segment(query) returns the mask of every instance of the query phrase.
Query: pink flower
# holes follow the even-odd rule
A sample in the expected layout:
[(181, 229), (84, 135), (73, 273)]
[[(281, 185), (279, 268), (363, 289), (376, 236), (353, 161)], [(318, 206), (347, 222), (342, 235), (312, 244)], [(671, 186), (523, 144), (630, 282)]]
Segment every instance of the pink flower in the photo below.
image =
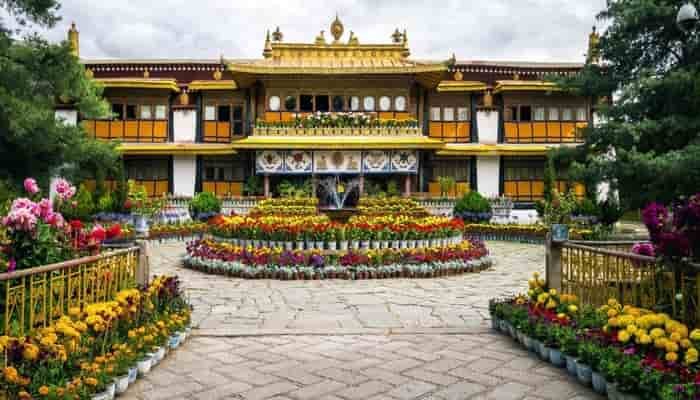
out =
[(12, 272), (16, 270), (16, 262), (14, 259), (10, 259), (8, 265), (8, 272)]
[(24, 181), (24, 187), (25, 191), (31, 195), (33, 195), (39, 192), (39, 187), (35, 179), (31, 178), (26, 178)]
[(74, 196), (76, 192), (76, 188), (73, 186), (66, 180), (62, 178), (58, 178), (55, 185), (55, 190), (58, 196), (61, 201), (66, 201), (70, 199)]
[(37, 221), (38, 223), (37, 217), (30, 208), (17, 208), (11, 210), (9, 214), (2, 221), (4, 225), (13, 230), (18, 231), (23, 231), (32, 232), (36, 227)]
[(45, 220), (48, 216), (53, 214), (53, 207), (51, 203), (48, 199), (44, 198), (37, 205), (38, 212), (40, 217)]

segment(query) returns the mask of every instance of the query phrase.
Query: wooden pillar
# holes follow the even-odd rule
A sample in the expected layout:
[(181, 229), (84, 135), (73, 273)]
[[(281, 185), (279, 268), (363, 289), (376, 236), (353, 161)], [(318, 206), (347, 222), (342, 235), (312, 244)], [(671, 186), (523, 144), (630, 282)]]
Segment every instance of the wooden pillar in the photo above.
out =
[(404, 180), (404, 197), (410, 197), (411, 193), (411, 176), (410, 174), (406, 174)]
[(270, 186), (270, 178), (268, 174), (264, 175), (264, 195), (266, 198), (270, 198), (271, 197)]
[(150, 271), (149, 256), (149, 246), (148, 241), (144, 240), (137, 240), (136, 243), (139, 248), (139, 255), (137, 268), (136, 275), (136, 283), (140, 286), (146, 286), (149, 282)]
[(545, 261), (546, 265), (545, 276), (547, 286), (551, 289), (555, 289), (560, 293), (562, 289), (563, 268), (562, 257), (562, 248), (563, 243), (555, 242), (551, 241), (551, 233), (549, 233), (546, 238), (546, 248)]
[(359, 180), (359, 195), (361, 198), (364, 194), (365, 179), (364, 175), (360, 175)]

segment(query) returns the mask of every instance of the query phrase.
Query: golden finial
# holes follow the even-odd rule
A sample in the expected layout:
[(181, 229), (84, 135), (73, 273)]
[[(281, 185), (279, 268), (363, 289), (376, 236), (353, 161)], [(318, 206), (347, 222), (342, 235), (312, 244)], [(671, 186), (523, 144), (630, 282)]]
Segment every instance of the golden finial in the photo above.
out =
[(400, 31), (399, 31), (397, 27), (394, 32), (391, 36), (392, 37), (392, 41), (394, 44), (398, 44), (402, 43), (402, 35)]
[(493, 108), (493, 97), (491, 89), (487, 89), (483, 97), (483, 104), (484, 108)]
[(79, 57), (79, 32), (77, 29), (75, 22), (72, 22), (70, 28), (68, 32), (68, 39), (71, 51), (71, 53), (77, 57)]
[(222, 79), (222, 73), (221, 69), (216, 69), (213, 74), (213, 75), (214, 80), (218, 80), (217, 81)]
[(270, 58), (272, 55), (272, 47), (270, 39), (270, 32), (271, 31), (267, 30), (265, 44), (263, 54), (264, 58)]
[(403, 31), (402, 37), (404, 46), (406, 46), (408, 42), (407, 35), (407, 31), (405, 28)]
[(149, 77), (150, 79), (150, 70), (149, 72), (148, 68), (145, 68), (143, 73), (143, 77), (148, 79)]
[(278, 25), (272, 35), (272, 40), (276, 42), (281, 42), (283, 39), (283, 34), (280, 29)]
[(85, 76), (89, 79), (95, 78), (94, 77), (94, 73), (92, 69), (88, 68), (85, 71)]
[[(333, 37), (334, 37), (334, 42), (332, 43), (336, 44), (339, 43), (340, 39), (342, 36), (344, 32), (344, 27), (342, 23), (339, 19), (338, 15), (336, 12), (336, 16), (330, 27), (330, 31)], [(325, 43), (325, 38), (324, 41)]]
[(189, 103), (189, 95), (187, 91), (185, 90), (183, 90), (180, 95), (179, 97), (179, 101), (180, 105), (188, 105)]
[(461, 81), (463, 79), (463, 75), (461, 71), (457, 70), (454, 74), (454, 80), (457, 81)]
[(599, 48), (600, 36), (597, 31), (596, 26), (592, 26), (592, 31), (589, 35), (589, 42), (588, 47), (587, 62), (594, 64), (600, 62), (600, 52)]
[(323, 30), (321, 30), (319, 34), (315, 39), (315, 44), (318, 45), (322, 45), (326, 44), (325, 35), (324, 37), (325, 31)]
[(518, 81), (520, 80), (520, 74), (518, 72), (514, 72), (513, 76), (513, 80)]
[(359, 45), (359, 40), (355, 35), (353, 31), (350, 31), (348, 44), (351, 45)]

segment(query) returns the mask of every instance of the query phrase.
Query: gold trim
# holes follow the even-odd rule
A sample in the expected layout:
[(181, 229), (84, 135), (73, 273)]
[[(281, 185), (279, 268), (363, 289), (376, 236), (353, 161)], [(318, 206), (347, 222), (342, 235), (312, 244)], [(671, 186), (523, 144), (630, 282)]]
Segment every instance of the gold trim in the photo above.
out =
[(494, 90), (494, 93), (517, 91), (544, 91), (548, 92), (555, 91), (562, 91), (562, 88), (555, 83), (546, 81), (532, 80), (534, 81), (512, 80), (503, 80), (498, 82)]
[(351, 149), (438, 149), (444, 147), (444, 142), (424, 136), (402, 137), (378, 137), (356, 136), (337, 137), (311, 136), (306, 137), (292, 136), (253, 136), (232, 142), (234, 149), (308, 149), (312, 150)]
[(424, 65), (418, 64), (402, 66), (370, 66), (348, 67), (316, 66), (303, 67), (305, 66), (285, 66), (244, 64), (229, 64), (228, 68), (232, 73), (255, 74), (361, 74), (416, 74), (438, 72), (444, 72), (448, 70), (447, 66), (442, 64)]
[(236, 154), (236, 150), (229, 144), (191, 143), (165, 143), (161, 144), (141, 143), (122, 143), (117, 146), (117, 150), (128, 155), (227, 155)]
[(488, 85), (485, 83), (477, 81), (464, 81), (457, 80), (453, 81), (442, 81), (438, 84), (437, 89), (438, 92), (477, 92), (484, 91), (488, 89)]
[(238, 86), (234, 80), (197, 80), (192, 82), (188, 85), (188, 89), (192, 91), (203, 90), (237, 90)]
[(132, 88), (153, 89), (170, 90), (174, 92), (181, 92), (175, 79), (142, 78), (100, 78), (95, 80), (107, 88)]
[(550, 149), (566, 146), (577, 146), (568, 144), (490, 144), (446, 144), (443, 149), (437, 151), (435, 155), (442, 156), (469, 156), (478, 155), (482, 156), (515, 155), (530, 155), (534, 156), (541, 155), (546, 155)]

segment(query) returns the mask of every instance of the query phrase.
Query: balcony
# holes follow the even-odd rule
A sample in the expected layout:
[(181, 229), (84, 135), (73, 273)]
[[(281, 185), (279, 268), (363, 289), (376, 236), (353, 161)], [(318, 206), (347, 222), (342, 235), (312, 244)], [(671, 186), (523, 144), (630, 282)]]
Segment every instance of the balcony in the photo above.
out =
[(83, 120), (82, 124), (90, 136), (94, 138), (108, 140), (118, 140), (126, 142), (160, 143), (168, 141), (168, 120), (138, 120)]
[(527, 122), (504, 122), (504, 136), (503, 141), (506, 143), (578, 143), (583, 142), (582, 130), (588, 126), (588, 122), (548, 121), (529, 121)]
[(253, 136), (318, 136), (322, 137), (345, 136), (379, 136), (383, 137), (387, 136), (402, 137), (421, 136), (423, 131), (418, 127), (355, 127), (351, 128), (345, 127), (330, 127), (308, 128), (284, 127), (255, 127), (253, 130)]
[(440, 140), (447, 143), (467, 143), (471, 142), (471, 125), (470, 121), (448, 122), (441, 122), (431, 121), (429, 124), (429, 137)]

